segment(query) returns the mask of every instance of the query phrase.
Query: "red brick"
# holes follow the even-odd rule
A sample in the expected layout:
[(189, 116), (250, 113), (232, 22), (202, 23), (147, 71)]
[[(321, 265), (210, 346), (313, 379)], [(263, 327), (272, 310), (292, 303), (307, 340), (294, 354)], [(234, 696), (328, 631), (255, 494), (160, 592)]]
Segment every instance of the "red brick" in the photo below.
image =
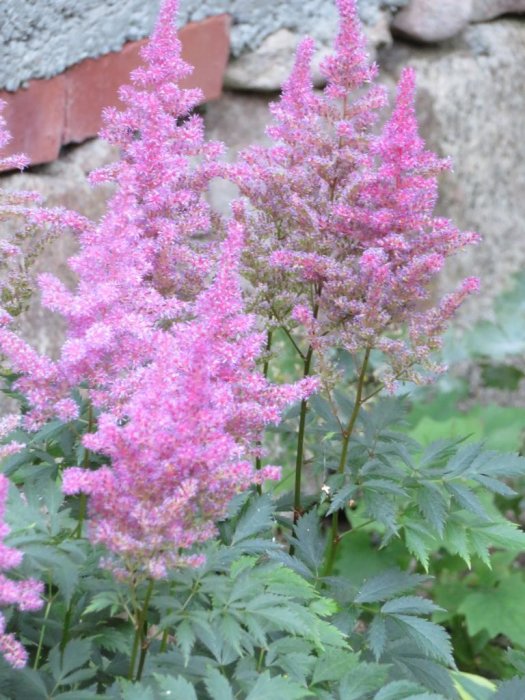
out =
[[(146, 40), (127, 43), (121, 51), (110, 53), (96, 59), (87, 59), (65, 71), (66, 81), (66, 111), (63, 143), (79, 142), (97, 134), (101, 126), (101, 112), (105, 106), (121, 106), (117, 95), (119, 86), (129, 82), (129, 73), (141, 63), (139, 52)], [(229, 53), (229, 32), (230, 20), (227, 15), (221, 15), (186, 25), (180, 32), (183, 58), (196, 67), (193, 73), (184, 83), (184, 87), (199, 87), (203, 90), (206, 100), (215, 99), (221, 95), (223, 76)]]
[(65, 79), (63, 73), (55, 78), (29, 81), (28, 86), (13, 93), (4, 91), (0, 93), (0, 98), (7, 103), (4, 109), (3, 114), (13, 138), (1, 155), (10, 155), (16, 153), (25, 153), (30, 159), (32, 164), (44, 163), (56, 159), (59, 153), (61, 144), (64, 124), (65, 104)]
[(63, 143), (80, 142), (97, 134), (101, 125), (101, 113), (104, 107), (118, 105), (118, 88), (129, 81), (129, 73), (141, 64), (139, 50), (145, 40), (126, 44), (121, 51), (109, 53), (96, 59), (87, 59), (65, 70), (66, 88), (66, 103), (65, 126), (63, 136)]
[(224, 75), (230, 51), (230, 40), (229, 33), (231, 21), (229, 15), (224, 14), (208, 18), (202, 21), (190, 23), (181, 29), (179, 36), (182, 44), (182, 56), (189, 63), (194, 66), (194, 72), (182, 83), (184, 87), (198, 87), (203, 90), (206, 101), (216, 99), (221, 96)]
[[(32, 164), (48, 162), (57, 158), (62, 144), (82, 141), (97, 134), (101, 126), (101, 112), (105, 106), (120, 106), (117, 93), (119, 87), (129, 81), (129, 73), (141, 63), (139, 49), (147, 40), (127, 43), (121, 51), (110, 53), (96, 59), (87, 59), (69, 68), (62, 74), (51, 79), (30, 81), (27, 88), (21, 89), (14, 93), (0, 92), (0, 98), (7, 102), (4, 114), (13, 138), (3, 155), (24, 152), (30, 159)], [(221, 93), (224, 73), (229, 53), (229, 35), (230, 19), (228, 15), (220, 15), (186, 25), (181, 31), (182, 53), (185, 60), (194, 66), (194, 73), (183, 82), (184, 87), (201, 87), (206, 100), (217, 99)]]

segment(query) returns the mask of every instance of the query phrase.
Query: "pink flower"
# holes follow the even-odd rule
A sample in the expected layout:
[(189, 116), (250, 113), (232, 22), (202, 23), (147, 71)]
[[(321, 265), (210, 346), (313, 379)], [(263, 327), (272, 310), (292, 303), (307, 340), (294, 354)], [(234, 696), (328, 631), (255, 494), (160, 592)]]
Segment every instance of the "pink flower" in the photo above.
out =
[[(378, 69), (369, 65), (354, 0), (337, 0), (341, 21), (334, 54), (325, 60), (322, 69), (328, 84), (322, 93), (314, 93), (309, 70), (314, 44), (308, 38), (299, 46), (293, 73), (284, 86), (281, 100), (272, 106), (273, 121), (267, 133), (276, 143), (269, 147), (248, 148), (229, 172), (245, 199), (234, 206), (235, 217), (247, 227), (247, 246), (244, 270), (252, 285), (251, 307), (265, 315), (270, 326), (284, 325), (291, 332), (296, 324), (302, 325), (310, 345), (319, 353), (340, 346), (354, 354), (369, 348), (381, 349), (392, 369), (391, 376), (401, 374), (419, 379), (412, 366), (422, 364), (434, 369), (430, 356), (439, 344), (443, 328), (460, 301), (475, 288), (469, 283), (454, 300), (437, 305), (431, 317), (420, 310), (430, 302), (430, 286), (449, 255), (478, 240), (477, 234), (460, 232), (450, 221), (433, 215), (438, 193), (437, 175), (451, 165), (427, 150), (418, 132), (414, 105), (415, 75), (409, 68), (401, 76), (393, 111), (379, 135), (375, 125), (387, 98), (383, 87), (373, 84)], [(405, 340), (386, 341), (402, 333)]]
[(222, 518), (232, 497), (252, 484), (279, 477), (279, 468), (272, 466), (256, 472), (253, 465), (264, 427), (279, 420), (283, 409), (291, 403), (306, 397), (318, 386), (316, 380), (309, 379), (294, 385), (275, 386), (269, 383), (257, 369), (256, 362), (262, 348), (263, 336), (254, 329), (254, 318), (244, 314), (238, 271), (239, 260), (243, 246), (243, 232), (240, 225), (234, 222), (222, 247), (222, 255), (213, 284), (196, 298), (194, 318), (157, 334), (155, 350), (150, 364), (138, 370), (132, 393), (118, 413), (105, 412), (100, 418), (98, 430), (85, 438), (85, 446), (109, 457), (112, 465), (93, 472), (78, 468), (65, 470), (63, 488), (67, 494), (84, 493), (89, 495), (89, 531), (92, 541), (104, 544), (113, 555), (110, 565), (119, 571), (160, 578), (177, 565), (198, 565), (202, 560), (188, 550), (215, 535), (215, 521)]

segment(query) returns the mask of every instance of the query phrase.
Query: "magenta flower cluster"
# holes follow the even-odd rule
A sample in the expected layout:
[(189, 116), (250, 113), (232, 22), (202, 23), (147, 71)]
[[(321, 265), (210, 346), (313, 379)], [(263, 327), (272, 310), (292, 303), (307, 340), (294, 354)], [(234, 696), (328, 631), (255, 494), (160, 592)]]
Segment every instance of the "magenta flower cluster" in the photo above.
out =
[[(437, 194), (437, 174), (448, 165), (426, 150), (417, 132), (413, 103), (414, 77), (410, 70), (403, 73), (393, 114), (382, 130), (376, 130), (379, 111), (387, 102), (384, 89), (372, 84), (377, 70), (368, 64), (354, 0), (338, 0), (342, 23), (334, 54), (323, 63), (327, 86), (321, 94), (313, 90), (309, 73), (313, 44), (307, 39), (299, 47), (295, 69), (273, 111), (272, 148), (250, 148), (232, 168), (220, 163), (222, 145), (204, 140), (202, 119), (192, 113), (201, 95), (178, 84), (192, 69), (182, 60), (174, 23), (178, 0), (166, 0), (155, 32), (143, 53), (146, 65), (132, 73), (132, 85), (121, 89), (125, 111), (107, 110), (102, 136), (122, 148), (119, 162), (92, 175), (93, 183), (112, 181), (117, 186), (105, 216), (97, 224), (62, 210), (31, 209), (30, 222), (60, 229), (71, 227), (78, 233), (79, 251), (69, 262), (79, 281), (73, 292), (49, 274), (40, 278), (43, 304), (67, 320), (67, 337), (57, 362), (37, 354), (5, 322), (0, 329), (0, 349), (21, 376), (16, 385), (33, 406), (24, 421), (32, 429), (54, 415), (68, 421), (78, 414), (70, 391), (82, 383), (98, 413), (97, 431), (84, 437), (85, 447), (109, 457), (109, 464), (93, 472), (76, 466), (64, 472), (64, 492), (89, 495), (89, 537), (108, 548), (108, 563), (118, 575), (162, 578), (178, 564), (198, 565), (194, 546), (212, 537), (232, 495), (266, 479), (279, 477), (276, 466), (255, 471), (254, 458), (260, 456), (264, 427), (278, 422), (285, 406), (308, 397), (319, 385), (315, 378), (292, 385), (272, 385), (256, 367), (263, 348), (263, 326), (289, 326), (304, 333), (320, 358), (331, 347), (343, 347), (353, 353), (376, 348), (390, 360), (385, 383), (429, 358), (449, 317), (477, 283), (470, 279), (435, 308), (428, 308), (429, 285), (449, 255), (477, 239), (475, 235), (458, 231), (449, 220), (432, 216)], [(237, 183), (244, 198), (234, 203), (229, 224), (210, 210), (206, 196), (211, 179), (226, 175)], [(246, 296), (257, 317), (245, 313), (242, 296)], [(241, 274), (252, 286), (241, 285)]]
[(334, 53), (320, 66), (327, 83), (323, 91), (313, 89), (310, 68), (314, 45), (311, 39), (304, 39), (298, 49), (295, 66), (279, 101), (272, 106), (273, 122), (267, 132), (276, 145), (249, 147), (230, 170), (245, 200), (237, 209), (237, 217), (246, 225), (249, 255), (245, 271), (252, 284), (253, 306), (267, 314), (269, 326), (291, 326), (290, 317), (305, 330), (311, 347), (321, 354), (339, 346), (353, 354), (370, 349), (383, 351), (387, 366), (381, 377), (390, 387), (396, 377), (421, 379), (414, 366), (429, 363), (430, 353), (437, 348), (445, 325), (466, 295), (478, 289), (477, 279), (467, 279), (458, 290), (435, 307), (429, 308), (430, 284), (442, 268), (447, 256), (478, 240), (477, 234), (459, 231), (450, 220), (432, 215), (438, 195), (437, 175), (450, 165), (426, 149), (418, 133), (414, 105), (414, 71), (405, 68), (398, 85), (396, 102), (391, 116), (381, 130), (376, 125), (387, 100), (386, 88), (374, 83), (377, 67), (369, 64), (354, 0), (338, 0), (341, 22)]
[[(192, 321), (177, 323), (171, 332), (158, 332), (155, 352), (149, 364), (138, 369), (133, 379), (133, 394), (118, 413), (106, 412), (101, 416), (97, 432), (85, 438), (85, 447), (110, 456), (112, 465), (95, 471), (73, 468), (65, 471), (63, 487), (66, 494), (89, 493), (91, 506), (91, 537), (119, 557), (113, 569), (118, 573), (164, 578), (169, 569), (181, 564), (197, 565), (202, 557), (183, 553), (197, 543), (210, 539), (216, 533), (215, 522), (223, 516), (232, 497), (252, 484), (279, 478), (280, 468), (268, 466), (254, 473), (253, 456), (266, 424), (279, 422), (282, 408), (309, 395), (316, 387), (316, 380), (308, 379), (293, 385), (271, 385), (256, 368), (264, 338), (254, 330), (254, 318), (244, 313), (238, 274), (239, 260), (243, 245), (243, 234), (241, 226), (232, 222), (223, 247), (214, 283), (197, 297)], [(121, 414), (126, 416), (124, 425), (119, 424)]]

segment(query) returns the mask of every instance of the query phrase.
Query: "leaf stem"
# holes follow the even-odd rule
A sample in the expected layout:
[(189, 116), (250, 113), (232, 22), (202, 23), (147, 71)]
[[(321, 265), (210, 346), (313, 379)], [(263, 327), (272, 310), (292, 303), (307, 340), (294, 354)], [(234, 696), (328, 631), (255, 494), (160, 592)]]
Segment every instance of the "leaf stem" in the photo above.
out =
[[(337, 474), (343, 474), (345, 469), (349, 444), (363, 401), (363, 389), (365, 384), (365, 380), (371, 349), (367, 347), (359, 375), (354, 406), (347, 425), (343, 433), (342, 449)], [(332, 573), (337, 547), (340, 539), (338, 533), (338, 513), (336, 510), (332, 515), (332, 522), (330, 535), (323, 576), (328, 576)]]
[[(268, 377), (269, 367), (269, 354), (271, 349), (272, 343), (272, 330), (268, 330), (266, 344), (265, 348), (266, 352), (266, 355), (263, 366), (263, 375), (266, 379)], [(260, 470), (262, 466), (262, 461), (260, 456), (257, 456), (255, 460), (255, 466), (256, 470)], [(262, 489), (260, 483), (257, 486), (257, 491), (260, 495), (262, 493)], [(257, 446), (261, 447), (260, 441)]]
[[(297, 445), (294, 494), (293, 517), (294, 524), (296, 524), (301, 514), (301, 492), (302, 472), (304, 461), (304, 449), (305, 433), (306, 417), (308, 406), (308, 399), (302, 399), (301, 404), (299, 426)], [(313, 347), (309, 346), (304, 362), (304, 369), (303, 376), (307, 377), (310, 373), (313, 354)]]
[(149, 604), (154, 586), (154, 580), (149, 578), (149, 582), (142, 608), (137, 616), (135, 626), (135, 633), (130, 661), (128, 676), (128, 680), (133, 680), (135, 666), (139, 648), (141, 649), (139, 664), (135, 680), (140, 680), (148, 647), (147, 646), (145, 637), (147, 629), (146, 622)]

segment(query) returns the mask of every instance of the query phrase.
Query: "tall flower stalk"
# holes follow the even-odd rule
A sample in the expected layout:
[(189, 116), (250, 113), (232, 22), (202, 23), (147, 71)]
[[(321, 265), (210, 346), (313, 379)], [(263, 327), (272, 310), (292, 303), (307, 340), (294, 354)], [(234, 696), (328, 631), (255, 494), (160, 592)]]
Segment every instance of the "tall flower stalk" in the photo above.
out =
[[(244, 257), (244, 272), (251, 284), (249, 303), (265, 318), (268, 326), (282, 326), (302, 358), (304, 373), (318, 372), (341, 429), (342, 449), (339, 472), (345, 469), (349, 440), (362, 404), (363, 372), (355, 372), (356, 392), (352, 425), (345, 427), (329, 394), (338, 374), (332, 360), (334, 349), (343, 349), (357, 359), (378, 350), (384, 359), (377, 381), (391, 390), (398, 378), (423, 381), (427, 370), (439, 370), (431, 355), (439, 346), (444, 327), (464, 298), (479, 287), (476, 279), (468, 278), (456, 291), (433, 306), (430, 288), (448, 256), (479, 240), (477, 234), (459, 231), (450, 220), (433, 215), (438, 193), (437, 176), (451, 164), (428, 151), (418, 133), (414, 105), (414, 72), (407, 68), (400, 78), (393, 113), (381, 130), (376, 126), (387, 99), (385, 88), (375, 83), (378, 67), (369, 63), (354, 0), (337, 0), (341, 25), (333, 53), (320, 67), (327, 83), (323, 91), (315, 91), (309, 74), (314, 45), (310, 38), (300, 44), (292, 74), (285, 84), (280, 101), (271, 106), (273, 121), (267, 131), (275, 145), (249, 147), (229, 172), (243, 196), (233, 211), (247, 229), (247, 251)], [(300, 515), (307, 404), (302, 403), (297, 438), (294, 520)]]

